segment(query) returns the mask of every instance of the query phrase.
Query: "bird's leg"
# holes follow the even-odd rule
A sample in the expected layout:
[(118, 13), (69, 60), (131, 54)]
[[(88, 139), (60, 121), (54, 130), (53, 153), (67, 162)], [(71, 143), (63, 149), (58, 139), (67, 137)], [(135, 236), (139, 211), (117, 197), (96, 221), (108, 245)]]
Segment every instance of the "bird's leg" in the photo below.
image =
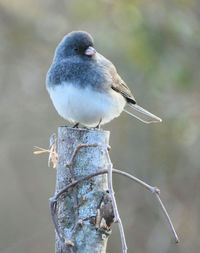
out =
[(74, 128), (78, 128), (79, 126), (79, 122), (78, 122), (72, 127)]
[(94, 128), (96, 129), (100, 129), (101, 121), (102, 123), (102, 117), (99, 121), (98, 125)]

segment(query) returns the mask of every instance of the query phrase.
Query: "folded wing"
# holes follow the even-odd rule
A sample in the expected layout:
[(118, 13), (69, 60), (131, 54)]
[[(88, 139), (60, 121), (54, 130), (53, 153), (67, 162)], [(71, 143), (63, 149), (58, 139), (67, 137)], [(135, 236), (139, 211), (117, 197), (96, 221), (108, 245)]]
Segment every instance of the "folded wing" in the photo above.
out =
[(125, 112), (134, 117), (145, 123), (153, 123), (162, 122), (162, 119), (151, 113), (145, 109), (137, 105), (136, 101), (132, 93), (124, 81), (120, 77), (115, 69), (113, 69), (113, 70), (111, 73), (113, 82), (111, 88), (122, 95), (126, 100), (127, 101), (128, 109), (124, 109)]

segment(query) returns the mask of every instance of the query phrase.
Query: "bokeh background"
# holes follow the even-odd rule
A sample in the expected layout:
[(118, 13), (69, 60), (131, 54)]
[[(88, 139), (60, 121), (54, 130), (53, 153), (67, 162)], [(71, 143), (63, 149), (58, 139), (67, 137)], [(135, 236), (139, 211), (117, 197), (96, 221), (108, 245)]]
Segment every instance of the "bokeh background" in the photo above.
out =
[[(0, 0), (0, 201), (0, 253), (54, 253), (54, 230), (50, 216), (48, 199), (54, 194), (56, 170), (47, 166), (47, 155), (33, 156), (33, 146), (37, 145), (46, 148), (49, 144), (49, 137), (59, 126), (67, 123), (58, 116), (45, 89), (45, 75), (51, 63), (55, 48), (58, 43), (65, 34), (73, 30), (86, 30), (93, 35), (98, 51), (113, 61), (122, 77), (133, 91), (136, 98), (141, 105), (163, 118), (163, 124), (146, 125), (124, 114), (103, 128), (111, 131), (111, 157), (115, 168), (121, 168), (147, 182), (160, 188), (162, 198), (167, 207), (181, 240), (180, 245), (175, 245), (168, 226), (153, 196), (141, 187), (119, 176), (114, 176), (114, 186), (119, 209), (125, 230), (129, 252), (147, 253), (199, 253), (200, 245), (199, 235), (200, 231), (200, 133), (199, 129), (200, 115), (200, 0), (98, 0), (61, 0), (57, 1), (23, 0)], [(108, 252), (121, 253), (121, 245), (117, 225), (113, 225), (113, 232), (108, 244)]]

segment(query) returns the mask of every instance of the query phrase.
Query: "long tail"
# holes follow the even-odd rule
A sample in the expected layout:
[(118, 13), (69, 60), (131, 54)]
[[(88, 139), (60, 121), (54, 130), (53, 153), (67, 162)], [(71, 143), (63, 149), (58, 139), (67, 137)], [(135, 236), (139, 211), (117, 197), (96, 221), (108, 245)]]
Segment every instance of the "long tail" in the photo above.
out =
[(149, 123), (155, 123), (162, 122), (162, 119), (153, 114), (149, 112), (143, 108), (136, 104), (134, 104), (128, 103), (129, 107), (130, 107), (130, 111), (125, 109), (124, 110), (126, 113), (138, 119), (143, 122), (148, 124)]

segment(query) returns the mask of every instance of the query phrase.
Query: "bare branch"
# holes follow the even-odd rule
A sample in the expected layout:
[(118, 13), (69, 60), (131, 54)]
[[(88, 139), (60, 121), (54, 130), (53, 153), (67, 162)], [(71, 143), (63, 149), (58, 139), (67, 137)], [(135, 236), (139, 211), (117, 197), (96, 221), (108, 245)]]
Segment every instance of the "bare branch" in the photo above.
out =
[[(77, 146), (74, 151), (69, 162), (66, 165), (66, 167), (69, 167), (71, 174), (72, 182), (65, 187), (60, 191), (56, 193), (54, 197), (50, 199), (50, 205), (52, 218), (54, 223), (55, 229), (61, 242), (65, 245), (72, 246), (74, 245), (71, 240), (74, 234), (78, 228), (82, 223), (78, 218), (78, 203), (76, 189), (76, 185), (81, 182), (97, 176), (103, 174), (108, 173), (108, 183), (109, 191), (112, 201), (113, 208), (115, 220), (115, 222), (118, 222), (119, 229), (122, 243), (122, 247), (123, 253), (127, 253), (127, 249), (126, 242), (123, 227), (118, 211), (113, 189), (112, 182), (112, 172), (127, 177), (141, 185), (150, 191), (154, 194), (163, 212), (166, 217), (172, 231), (176, 243), (178, 243), (179, 239), (176, 233), (173, 225), (164, 205), (159, 197), (160, 191), (157, 187), (150, 186), (150, 185), (135, 177), (126, 172), (120, 170), (114, 169), (109, 156), (108, 150), (109, 146), (101, 144), (95, 143), (97, 144), (82, 144)], [(85, 147), (98, 147), (98, 146), (102, 148), (105, 154), (107, 162), (108, 169), (99, 171), (88, 175), (77, 180), (76, 181), (74, 177), (74, 173), (72, 168), (74, 160), (79, 150)], [(76, 218), (76, 223), (74, 227), (73, 231), (69, 239), (65, 238), (64, 234), (59, 227), (58, 220), (57, 220), (55, 211), (58, 200), (62, 194), (68, 191), (67, 190), (73, 186), (74, 198), (74, 206)]]
[(66, 165), (66, 167), (69, 167), (73, 165), (73, 162), (79, 150), (83, 148), (92, 147), (96, 147), (102, 145), (97, 143), (95, 144), (83, 144), (77, 145), (74, 151), (70, 160)]
[[(179, 239), (169, 216), (159, 196), (160, 192), (160, 191), (157, 187), (153, 187), (151, 186), (139, 179), (126, 172), (115, 169), (112, 169), (112, 172), (129, 178), (130, 179), (136, 182), (150, 191), (155, 195), (160, 205), (162, 210), (166, 217), (172, 231), (176, 243), (180, 242), (179, 241)], [(108, 173), (108, 170), (101, 170), (103, 171), (96, 172), (81, 178), (69, 184), (59, 192), (56, 193), (54, 197), (50, 199), (51, 213), (52, 217), (55, 227), (57, 234), (60, 235), (62, 234), (59, 229), (58, 226), (55, 216), (54, 206), (53, 203), (57, 201), (63, 193), (67, 192), (69, 188), (70, 188), (85, 180), (87, 180), (93, 177), (103, 174)], [(60, 236), (63, 237), (65, 236)]]
[(175, 242), (178, 243), (179, 241), (178, 235), (177, 234), (172, 223), (172, 222), (166, 209), (160, 198), (160, 192), (159, 188), (151, 186), (143, 181), (133, 176), (126, 172), (113, 169), (113, 172), (127, 177), (131, 179), (144, 187), (153, 193), (157, 200), (165, 216), (166, 217), (171, 229), (173, 235), (175, 239)]
[(125, 236), (123, 226), (119, 214), (115, 198), (112, 181), (112, 172), (113, 166), (110, 159), (107, 147), (108, 146), (104, 147), (104, 150), (106, 157), (108, 165), (108, 180), (109, 192), (111, 196), (113, 208), (114, 214), (114, 221), (118, 223), (122, 245), (122, 249), (123, 253), (125, 253), (127, 252), (127, 248)]
[(154, 194), (156, 198), (157, 199), (160, 206), (169, 224), (173, 235), (175, 239), (175, 243), (179, 243), (180, 241), (174, 227), (172, 222), (166, 209), (160, 198), (159, 194), (155, 192)]

